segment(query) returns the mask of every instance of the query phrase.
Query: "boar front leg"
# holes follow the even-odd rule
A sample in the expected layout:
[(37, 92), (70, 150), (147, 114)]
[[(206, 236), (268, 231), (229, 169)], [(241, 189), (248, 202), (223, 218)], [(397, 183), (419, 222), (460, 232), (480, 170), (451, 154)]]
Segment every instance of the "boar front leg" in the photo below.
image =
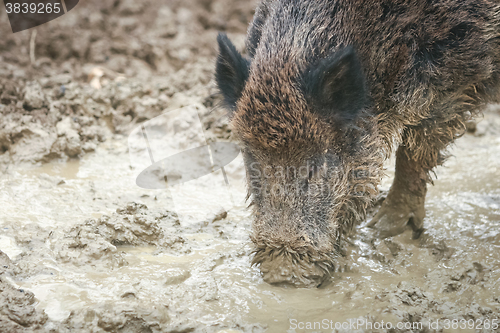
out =
[(401, 233), (405, 231), (409, 224), (417, 235), (423, 228), (423, 220), (425, 216), (425, 198), (427, 190), (428, 172), (418, 161), (413, 160), (411, 153), (406, 146), (401, 146), (397, 149), (396, 156), (396, 167), (395, 178), (387, 196), (378, 212), (367, 226), (376, 228), (380, 237), (390, 237)]
[(418, 126), (407, 127), (403, 133), (403, 140), (396, 153), (396, 167), (395, 178), (387, 196), (378, 212), (367, 226), (377, 229), (379, 237), (390, 237), (404, 232), (408, 225), (412, 227), (416, 239), (423, 230), (423, 220), (425, 216), (425, 200), (427, 189), (427, 183), (433, 183), (429, 173), (437, 166), (442, 164), (446, 157), (444, 153), (448, 144), (464, 133), (467, 116), (458, 113), (454, 118), (447, 121), (436, 119), (426, 119)]

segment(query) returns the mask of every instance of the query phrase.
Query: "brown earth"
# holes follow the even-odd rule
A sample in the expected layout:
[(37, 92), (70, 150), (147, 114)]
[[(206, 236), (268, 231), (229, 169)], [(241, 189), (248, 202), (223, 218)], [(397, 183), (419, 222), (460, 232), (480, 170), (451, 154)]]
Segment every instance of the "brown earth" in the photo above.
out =
[[(227, 31), (239, 49), (243, 48), (245, 32), (257, 1), (228, 0), (83, 1), (66, 15), (34, 29), (13, 34), (4, 11), (0, 13), (0, 157), (0, 332), (352, 332), (340, 324), (358, 321), (403, 323), (400, 329), (358, 327), (356, 331), (397, 332), (458, 332), (450, 324), (464, 322), (468, 331), (494, 332), (493, 320), (500, 320), (500, 117), (497, 106), (486, 110), (482, 121), (458, 141), (445, 168), (438, 169), (436, 185), (429, 189), (424, 233), (416, 241), (407, 233), (381, 241), (361, 225), (344, 245), (337, 270), (330, 283), (321, 289), (299, 289), (271, 286), (263, 282), (258, 269), (250, 267), (251, 245), (248, 237), (252, 220), (242, 201), (229, 210), (199, 219), (183, 220), (176, 210), (172, 192), (140, 189), (131, 180), (134, 172), (127, 145), (127, 136), (136, 126), (167, 111), (194, 104), (201, 116), (207, 140), (230, 140), (230, 131), (214, 90), (213, 75), (217, 31)], [(225, 168), (231, 182), (243, 197), (244, 170), (239, 159)], [(208, 180), (186, 190), (195, 199), (204, 191), (216, 198), (223, 197)], [(307, 329), (307, 323), (331, 321), (334, 326)], [(388, 163), (388, 176), (393, 175), (393, 164)], [(390, 176), (381, 187), (385, 191), (390, 184)]]

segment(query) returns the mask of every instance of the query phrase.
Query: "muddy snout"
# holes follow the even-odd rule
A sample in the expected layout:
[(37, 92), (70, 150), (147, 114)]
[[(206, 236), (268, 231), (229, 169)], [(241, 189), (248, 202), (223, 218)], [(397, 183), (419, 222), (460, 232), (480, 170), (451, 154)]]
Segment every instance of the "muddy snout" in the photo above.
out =
[(259, 267), (264, 281), (271, 284), (288, 285), (292, 285), (296, 287), (306, 287), (304, 288), (318, 287), (325, 283), (330, 277), (334, 270), (333, 255), (322, 254), (311, 251), (301, 251), (294, 250), (287, 246), (277, 248), (273, 247), (259, 247), (255, 250), (255, 254), (252, 261), (252, 265)]

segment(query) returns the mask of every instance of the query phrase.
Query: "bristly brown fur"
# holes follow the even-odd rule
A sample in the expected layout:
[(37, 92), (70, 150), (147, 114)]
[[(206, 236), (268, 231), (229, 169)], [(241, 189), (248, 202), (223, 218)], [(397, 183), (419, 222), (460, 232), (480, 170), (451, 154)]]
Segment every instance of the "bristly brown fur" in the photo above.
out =
[[(218, 77), (221, 92), (237, 101), (230, 111), (232, 126), (242, 147), (255, 219), (251, 238), (256, 246), (253, 264), (260, 266), (265, 280), (272, 283), (283, 282), (308, 286), (320, 284), (334, 268), (340, 237), (365, 217), (367, 208), (377, 193), (384, 160), (398, 147), (395, 181), (383, 206), (370, 225), (390, 234), (401, 231), (410, 221), (416, 231), (422, 228), (426, 187), (433, 169), (444, 162), (448, 145), (465, 132), (465, 122), (475, 116), (487, 102), (500, 102), (500, 3), (492, 0), (316, 0), (265, 0), (260, 3), (248, 32), (246, 46), (251, 59), (243, 60), (236, 55), (220, 56), (217, 65), (232, 65), (235, 70), (225, 67), (230, 74), (248, 66), (248, 75), (243, 85), (233, 74), (226, 78), (222, 71)], [(279, 169), (307, 167), (308, 174), (281, 174)], [(234, 52), (227, 39), (219, 38), (223, 51)]]
[[(252, 89), (244, 90), (238, 102), (238, 110), (232, 118), (232, 123), (235, 131), (239, 133), (239, 139), (256, 149), (263, 150), (280, 150), (291, 145), (302, 145), (306, 148), (310, 142), (323, 142), (327, 146), (332, 139), (331, 130), (312, 113), (304, 112), (307, 108), (306, 102), (296, 84), (293, 80), (298, 70), (293, 68), (293, 64), (283, 64), (282, 68), (267, 68), (264, 72), (256, 69), (246, 85)], [(272, 112), (263, 112), (261, 111), (272, 109)]]

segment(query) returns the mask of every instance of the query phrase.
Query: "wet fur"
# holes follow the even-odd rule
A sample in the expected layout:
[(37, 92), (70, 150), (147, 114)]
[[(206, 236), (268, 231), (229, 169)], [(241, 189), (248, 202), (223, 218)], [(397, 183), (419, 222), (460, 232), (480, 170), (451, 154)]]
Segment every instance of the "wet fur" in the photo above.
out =
[[(243, 88), (231, 91), (238, 100), (228, 105), (234, 131), (243, 148), (248, 172), (248, 160), (268, 165), (297, 163), (328, 149), (341, 153), (337, 176), (327, 181), (338, 189), (327, 204), (323, 198), (318, 199), (318, 205), (328, 208), (329, 216), (315, 220), (310, 215), (302, 218), (305, 227), (290, 225), (272, 227), (278, 205), (302, 207), (298, 199), (287, 196), (274, 198), (275, 202), (254, 202), (255, 223), (252, 238), (256, 246), (254, 264), (260, 265), (266, 281), (275, 282), (282, 281), (305, 285), (317, 285), (333, 268), (340, 236), (365, 217), (366, 209), (376, 193), (383, 161), (400, 145), (402, 154), (425, 175), (424, 183), (430, 181), (429, 172), (445, 160), (445, 150), (449, 143), (464, 133), (465, 123), (487, 103), (499, 101), (500, 63), (500, 8), (497, 1), (475, 0), (451, 0), (447, 1), (415, 0), (376, 1), (360, 0), (344, 1), (264, 0), (259, 6), (249, 30), (246, 45), (249, 56), (248, 75)], [(355, 50), (366, 81), (367, 99), (353, 110), (341, 108), (326, 116), (319, 110), (313, 90), (314, 78), (310, 74), (320, 67), (322, 60), (343, 51), (348, 46)], [(313, 234), (316, 227), (318, 239), (306, 240), (299, 238), (306, 228), (305, 234)], [(356, 178), (356, 169), (370, 170), (368, 175)], [(360, 186), (365, 189), (362, 196), (355, 189)], [(249, 173), (249, 187), (252, 192), (252, 175)], [(235, 68), (242, 67), (244, 63), (236, 61)], [(277, 266), (287, 270), (281, 275)], [(260, 198), (250, 193), (254, 201)], [(326, 241), (321, 235), (330, 235)]]

